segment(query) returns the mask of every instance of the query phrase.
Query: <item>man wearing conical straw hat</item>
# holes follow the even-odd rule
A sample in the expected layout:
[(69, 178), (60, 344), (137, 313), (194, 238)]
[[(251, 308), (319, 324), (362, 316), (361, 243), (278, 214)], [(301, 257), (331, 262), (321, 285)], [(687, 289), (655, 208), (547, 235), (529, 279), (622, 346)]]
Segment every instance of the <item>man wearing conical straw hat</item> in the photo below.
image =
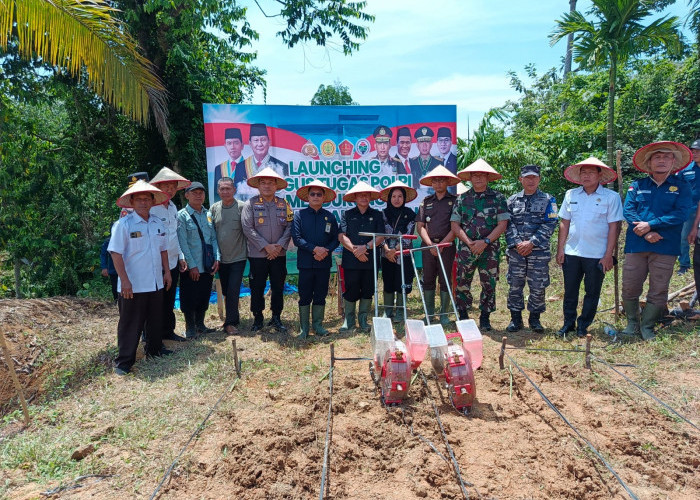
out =
[[(158, 217), (165, 227), (168, 234), (168, 259), (173, 283), (169, 290), (165, 291), (163, 301), (163, 340), (169, 340), (179, 342), (187, 340), (175, 333), (176, 321), (174, 311), (175, 295), (179, 274), (187, 269), (187, 264), (182, 255), (177, 234), (177, 215), (178, 211), (172, 200), (178, 190), (187, 188), (191, 182), (167, 167), (163, 167), (151, 181), (151, 185), (155, 186), (167, 194), (169, 198), (167, 202), (153, 206), (150, 211), (151, 215)], [(148, 337), (148, 326), (145, 333)]]
[[(384, 233), (383, 218), (381, 212), (370, 207), (370, 202), (379, 198), (379, 191), (363, 181), (359, 181), (356, 185), (345, 194), (343, 198), (345, 202), (355, 203), (355, 207), (344, 211), (341, 220), (338, 239), (343, 248), (342, 257), (342, 265), (344, 272), (345, 291), (343, 292), (345, 320), (339, 331), (344, 332), (351, 332), (355, 329), (356, 311), (360, 330), (367, 333), (371, 330), (368, 320), (374, 293), (374, 284), (373, 241), (371, 236), (360, 236), (361, 232)], [(383, 242), (383, 238), (379, 237), (375, 239), (378, 246)], [(359, 310), (356, 306), (359, 300)]]
[(421, 179), (420, 184), (433, 189), (434, 193), (424, 198), (420, 205), (416, 219), (416, 230), (422, 241), (424, 246), (440, 243), (450, 243), (450, 247), (434, 248), (422, 252), (423, 272), (423, 290), (427, 313), (430, 318), (435, 311), (436, 277), (440, 284), (440, 299), (441, 303), (440, 316), (440, 321), (444, 326), (449, 323), (448, 313), (451, 302), (448, 285), (442, 272), (438, 258), (439, 251), (446, 270), (451, 270), (455, 258), (454, 233), (451, 227), (450, 220), (456, 201), (456, 197), (448, 192), (448, 187), (459, 185), (459, 178), (440, 164)]
[[(567, 167), (564, 173), (566, 179), (581, 186), (567, 191), (559, 211), (560, 222), (556, 260), (562, 267), (564, 282), (563, 317), (563, 325), (556, 335), (562, 337), (575, 330), (578, 337), (585, 337), (588, 329), (595, 317), (605, 273), (614, 267), (613, 256), (619, 235), (619, 225), (622, 218), (622, 203), (618, 193), (602, 186), (613, 181), (618, 177), (613, 170), (595, 157), (591, 157), (581, 162)], [(576, 313), (578, 304), (580, 285), (583, 280), (585, 293), (581, 313), (578, 318)]]
[(323, 204), (335, 200), (336, 193), (321, 181), (315, 180), (297, 190), (297, 197), (308, 203), (308, 207), (295, 212), (292, 230), (292, 238), (298, 249), (297, 256), (299, 303), (300, 338), (307, 338), (311, 326), (316, 335), (325, 336), (329, 333), (323, 326), (326, 298), (328, 291), (333, 252), (338, 246), (338, 224), (334, 215), (323, 208)]
[(249, 186), (258, 190), (259, 194), (246, 202), (242, 212), (242, 221), (243, 231), (247, 239), (248, 257), (250, 265), (251, 311), (255, 319), (250, 331), (257, 331), (263, 328), (265, 303), (264, 293), (267, 280), (270, 281), (272, 315), (268, 325), (279, 333), (285, 333), (287, 329), (280, 320), (283, 309), (283, 297), (284, 285), (287, 274), (286, 259), (286, 251), (291, 239), (291, 230), (293, 219), (293, 211), (285, 199), (276, 196), (276, 192), (287, 187), (288, 182), (269, 166), (247, 180)]
[[(622, 332), (627, 335), (641, 334), (646, 341), (655, 337), (654, 326), (666, 311), (669, 285), (676, 259), (680, 252), (680, 238), (683, 224), (692, 210), (692, 191), (687, 182), (672, 175), (687, 166), (691, 158), (691, 151), (681, 143), (664, 141), (649, 144), (639, 149), (632, 159), (637, 169), (650, 175), (634, 181), (630, 186), (624, 204), (623, 214), (628, 223), (625, 246), (625, 259), (623, 267), (622, 298), (628, 325)], [(639, 316), (639, 299), (648, 274), (649, 286), (646, 306)]]
[(460, 179), (471, 182), (472, 187), (458, 199), (451, 218), (452, 230), (460, 241), (457, 256), (457, 282), (456, 301), (460, 319), (466, 319), (473, 302), (471, 287), (474, 273), (478, 270), (482, 289), (480, 299), (480, 329), (487, 331), (491, 331), (490, 315), (495, 309), (495, 294), (499, 271), (500, 246), (499, 238), (506, 229), (510, 218), (505, 197), (499, 192), (487, 186), (489, 181), (499, 180), (502, 176), (485, 161), (480, 158), (463, 170), (457, 173)]
[(118, 354), (115, 360), (115, 374), (124, 375), (129, 373), (135, 361), (139, 339), (139, 335), (145, 324), (149, 323), (149, 335), (147, 339), (146, 352), (148, 357), (165, 355), (172, 352), (163, 348), (161, 336), (163, 290), (170, 288), (172, 282), (168, 258), (168, 239), (166, 229), (158, 218), (149, 214), (152, 205), (167, 202), (168, 195), (144, 181), (138, 179), (117, 201), (117, 206), (134, 209), (114, 224), (108, 248), (118, 274), (119, 307), (120, 317), (117, 329), (118, 343)]

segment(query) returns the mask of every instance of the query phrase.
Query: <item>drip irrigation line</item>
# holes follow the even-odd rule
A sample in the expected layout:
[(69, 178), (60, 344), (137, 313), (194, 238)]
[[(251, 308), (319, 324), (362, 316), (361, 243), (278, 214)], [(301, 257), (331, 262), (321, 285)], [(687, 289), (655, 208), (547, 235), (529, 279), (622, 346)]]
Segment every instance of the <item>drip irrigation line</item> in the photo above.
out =
[(638, 384), (621, 372), (616, 370), (614, 366), (635, 366), (633, 365), (612, 365), (594, 355), (593, 358), (597, 361), (605, 365), (647, 395), (662, 406), (690, 425), (696, 430), (700, 430), (698, 426), (674, 409)]
[(50, 497), (62, 492), (79, 488), (83, 486), (81, 483), (86, 479), (92, 478), (96, 478), (98, 482), (107, 478), (116, 477), (112, 475), (90, 474), (88, 475), (84, 475), (77, 477), (72, 485), (60, 485), (54, 489), (45, 491), (39, 494), (43, 496)]
[(209, 412), (190, 437), (183, 447), (180, 452), (167, 470), (164, 476), (154, 491), (149, 500), (154, 500), (157, 496), (161, 488), (170, 475), (178, 461), (186, 449), (195, 437), (200, 433), (207, 421), (216, 409), (225, 396), (232, 391), (240, 379), (236, 378), (230, 386), (223, 392)]
[(324, 499), (326, 481), (327, 479), (327, 469), (331, 436), (332, 414), (333, 379), (334, 363), (335, 359), (333, 355), (333, 350), (331, 350), (331, 358), (329, 372), (329, 401), (327, 423), (322, 471), (319, 499), (322, 500)]
[[(441, 434), (452, 463), (455, 475), (458, 480), (462, 494), (466, 500), (470, 499), (468, 492), (466, 490), (465, 483), (462, 477), (459, 465), (447, 437), (441, 421), (439, 411), (431, 395), (430, 397), (431, 401)], [(430, 390), (425, 376), (422, 370), (418, 369), (421, 376), (422, 382), (428, 394), (430, 395)], [(477, 489), (477, 494), (481, 499), (481, 496)], [(475, 485), (468, 483), (472, 488)]]
[(509, 360), (520, 372), (533, 387), (543, 400), (574, 432), (591, 450), (605, 466), (608, 470), (617, 480), (633, 500), (638, 500), (638, 498), (631, 490), (612, 467), (598, 451), (569, 421), (542, 391), (528, 376), (525, 372), (515, 361), (512, 357), (506, 354)]
[(530, 351), (553, 352), (568, 352), (585, 353), (585, 350), (579, 349), (561, 349), (539, 348), (517, 347), (508, 347), (507, 345), (506, 350), (523, 350)]
[(448, 460), (436, 447), (432, 442), (418, 433), (414, 432), (413, 425), (406, 422), (405, 417), (405, 411), (403, 407), (400, 407), (401, 411), (401, 417), (403, 422), (408, 428), (412, 436), (417, 437), (421, 441), (428, 445), (440, 458), (446, 462), (448, 462)]
[(337, 361), (373, 361), (373, 358), (365, 357), (335, 357), (334, 360)]

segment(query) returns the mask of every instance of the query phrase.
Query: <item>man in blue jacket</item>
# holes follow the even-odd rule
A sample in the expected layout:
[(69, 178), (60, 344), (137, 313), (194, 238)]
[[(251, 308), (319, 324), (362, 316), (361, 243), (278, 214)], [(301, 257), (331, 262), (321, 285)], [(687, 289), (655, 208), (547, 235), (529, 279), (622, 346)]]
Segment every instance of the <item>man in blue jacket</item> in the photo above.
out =
[(298, 249), (297, 258), (297, 266), (299, 270), (298, 288), (299, 292), (299, 316), (301, 332), (300, 337), (307, 338), (310, 325), (309, 320), (311, 314), (313, 331), (316, 335), (324, 336), (329, 333), (323, 326), (325, 307), (325, 300), (328, 292), (333, 251), (338, 247), (338, 224), (334, 215), (323, 208), (323, 204), (333, 201), (336, 197), (336, 193), (321, 181), (316, 180), (298, 189), (296, 194), (299, 199), (308, 203), (308, 207), (295, 213), (291, 232), (293, 240)]
[(688, 166), (677, 173), (676, 176), (684, 179), (690, 186), (692, 193), (692, 197), (693, 207), (689, 216), (683, 225), (681, 237), (681, 252), (679, 258), (679, 267), (678, 274), (681, 275), (686, 273), (690, 268), (690, 245), (688, 242), (688, 236), (693, 228), (693, 223), (695, 219), (697, 205), (700, 200), (700, 166), (698, 163), (700, 160), (700, 140), (695, 140), (690, 146), (693, 161)]
[[(634, 181), (630, 186), (625, 200), (623, 214), (628, 223), (625, 246), (625, 259), (623, 267), (622, 300), (627, 318), (627, 327), (623, 330), (623, 334), (634, 335), (640, 333), (645, 340), (654, 339), (654, 325), (666, 309), (669, 284), (676, 258), (680, 253), (680, 239), (682, 227), (692, 209), (692, 190), (686, 181), (671, 174), (684, 168), (690, 162), (691, 152), (685, 145), (669, 141), (648, 144), (637, 151), (633, 158), (634, 167), (650, 175)], [(647, 305), (639, 318), (639, 300), (647, 275), (649, 275), (649, 288), (647, 294)]]

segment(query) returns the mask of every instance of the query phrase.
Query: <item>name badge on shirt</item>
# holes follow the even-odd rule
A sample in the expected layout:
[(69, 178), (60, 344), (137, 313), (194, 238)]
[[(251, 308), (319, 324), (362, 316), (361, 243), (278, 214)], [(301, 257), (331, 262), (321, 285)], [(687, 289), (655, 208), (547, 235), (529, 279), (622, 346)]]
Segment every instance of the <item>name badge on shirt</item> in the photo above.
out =
[(325, 233), (330, 233), (331, 228), (331, 224), (330, 223), (326, 223), (325, 228)]
[(138, 238), (142, 237), (142, 233), (140, 231), (130, 232), (130, 238)]

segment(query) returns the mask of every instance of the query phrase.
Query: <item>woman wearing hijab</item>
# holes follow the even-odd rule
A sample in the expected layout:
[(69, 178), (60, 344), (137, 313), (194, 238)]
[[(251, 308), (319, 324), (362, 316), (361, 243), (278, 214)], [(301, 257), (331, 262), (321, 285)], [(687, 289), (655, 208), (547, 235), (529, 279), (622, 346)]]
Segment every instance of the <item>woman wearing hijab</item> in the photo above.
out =
[[(416, 215), (413, 209), (406, 207), (406, 203), (413, 201), (417, 196), (417, 191), (400, 181), (396, 181), (380, 192), (380, 199), (386, 202), (387, 206), (383, 213), (385, 233), (400, 235), (413, 235)], [(399, 238), (386, 238), (383, 245), (383, 255), (381, 261), (384, 289), (385, 316), (392, 318), (392, 321), (397, 323), (404, 320), (404, 316), (401, 271), (401, 257), (399, 253)], [(414, 273), (409, 255), (403, 255), (405, 292), (407, 296), (411, 292)], [(408, 248), (412, 246), (412, 240), (403, 239), (403, 248)]]

